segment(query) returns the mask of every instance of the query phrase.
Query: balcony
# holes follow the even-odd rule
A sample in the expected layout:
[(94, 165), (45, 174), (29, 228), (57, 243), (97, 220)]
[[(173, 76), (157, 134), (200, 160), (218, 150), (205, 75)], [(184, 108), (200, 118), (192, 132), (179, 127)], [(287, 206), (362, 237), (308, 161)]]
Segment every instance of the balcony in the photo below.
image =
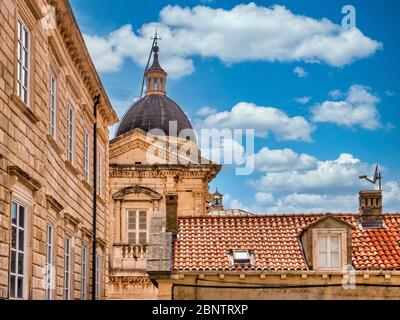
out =
[(141, 270), (146, 270), (147, 245), (135, 244), (118, 243), (114, 243), (113, 248), (113, 253), (112, 268), (116, 271)]

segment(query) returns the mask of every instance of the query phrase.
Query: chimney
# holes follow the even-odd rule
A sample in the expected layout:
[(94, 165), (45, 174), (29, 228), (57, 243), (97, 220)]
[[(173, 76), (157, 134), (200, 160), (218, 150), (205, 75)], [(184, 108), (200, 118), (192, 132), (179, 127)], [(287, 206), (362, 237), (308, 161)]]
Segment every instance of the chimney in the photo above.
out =
[(359, 208), (361, 220), (362, 223), (370, 224), (368, 223), (374, 224), (382, 222), (382, 190), (361, 190), (359, 193)]

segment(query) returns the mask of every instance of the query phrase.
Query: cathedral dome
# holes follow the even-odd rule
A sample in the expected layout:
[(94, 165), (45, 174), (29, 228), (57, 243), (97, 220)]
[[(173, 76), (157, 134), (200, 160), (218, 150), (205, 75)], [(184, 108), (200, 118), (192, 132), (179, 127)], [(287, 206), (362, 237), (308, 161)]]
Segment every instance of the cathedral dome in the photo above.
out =
[(135, 102), (129, 109), (123, 117), (117, 130), (116, 137), (136, 128), (139, 128), (147, 132), (153, 129), (160, 129), (167, 135), (177, 135), (173, 132), (169, 133), (169, 125), (170, 121), (176, 121), (177, 132), (178, 136), (180, 132), (185, 129), (192, 129), (192, 125), (183, 111), (174, 101), (165, 95), (155, 94), (147, 94), (147, 95)]
[[(189, 135), (191, 139), (195, 139), (192, 126), (189, 120), (181, 108), (171, 99), (166, 94), (166, 82), (167, 74), (159, 64), (158, 55), (159, 48), (156, 43), (152, 48), (153, 54), (153, 62), (150, 68), (148, 68), (145, 75), (146, 79), (146, 95), (134, 103), (128, 110), (123, 117), (116, 132), (117, 137), (138, 127), (148, 133), (151, 129), (159, 129), (163, 131), (165, 135), (170, 136), (179, 135), (182, 130), (189, 129), (190, 133)], [(170, 132), (170, 122), (176, 121), (176, 128), (171, 128), (174, 132)], [(188, 136), (187, 132), (184, 133)]]

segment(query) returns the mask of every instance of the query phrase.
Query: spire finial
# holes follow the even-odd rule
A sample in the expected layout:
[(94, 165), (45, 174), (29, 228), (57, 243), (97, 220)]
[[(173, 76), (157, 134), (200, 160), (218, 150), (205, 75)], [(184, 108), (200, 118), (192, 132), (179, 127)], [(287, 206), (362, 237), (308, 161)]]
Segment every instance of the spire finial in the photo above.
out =
[(155, 51), (154, 49), (157, 48), (158, 48), (158, 40), (162, 40), (161, 37), (158, 36), (158, 30), (157, 27), (155, 33), (154, 37), (151, 38), (153, 41), (153, 51)]

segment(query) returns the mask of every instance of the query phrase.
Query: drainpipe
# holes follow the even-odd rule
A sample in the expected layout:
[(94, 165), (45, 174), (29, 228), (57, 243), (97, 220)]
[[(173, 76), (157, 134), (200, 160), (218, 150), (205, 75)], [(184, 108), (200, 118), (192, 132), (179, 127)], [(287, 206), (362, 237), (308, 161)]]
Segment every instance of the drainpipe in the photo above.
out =
[(100, 94), (98, 94), (94, 97), (93, 106), (93, 113), (95, 121), (93, 125), (93, 240), (92, 249), (93, 247), (92, 254), (92, 300), (96, 300), (96, 291), (95, 293), (96, 285), (96, 242), (97, 220), (97, 109), (100, 102)]

